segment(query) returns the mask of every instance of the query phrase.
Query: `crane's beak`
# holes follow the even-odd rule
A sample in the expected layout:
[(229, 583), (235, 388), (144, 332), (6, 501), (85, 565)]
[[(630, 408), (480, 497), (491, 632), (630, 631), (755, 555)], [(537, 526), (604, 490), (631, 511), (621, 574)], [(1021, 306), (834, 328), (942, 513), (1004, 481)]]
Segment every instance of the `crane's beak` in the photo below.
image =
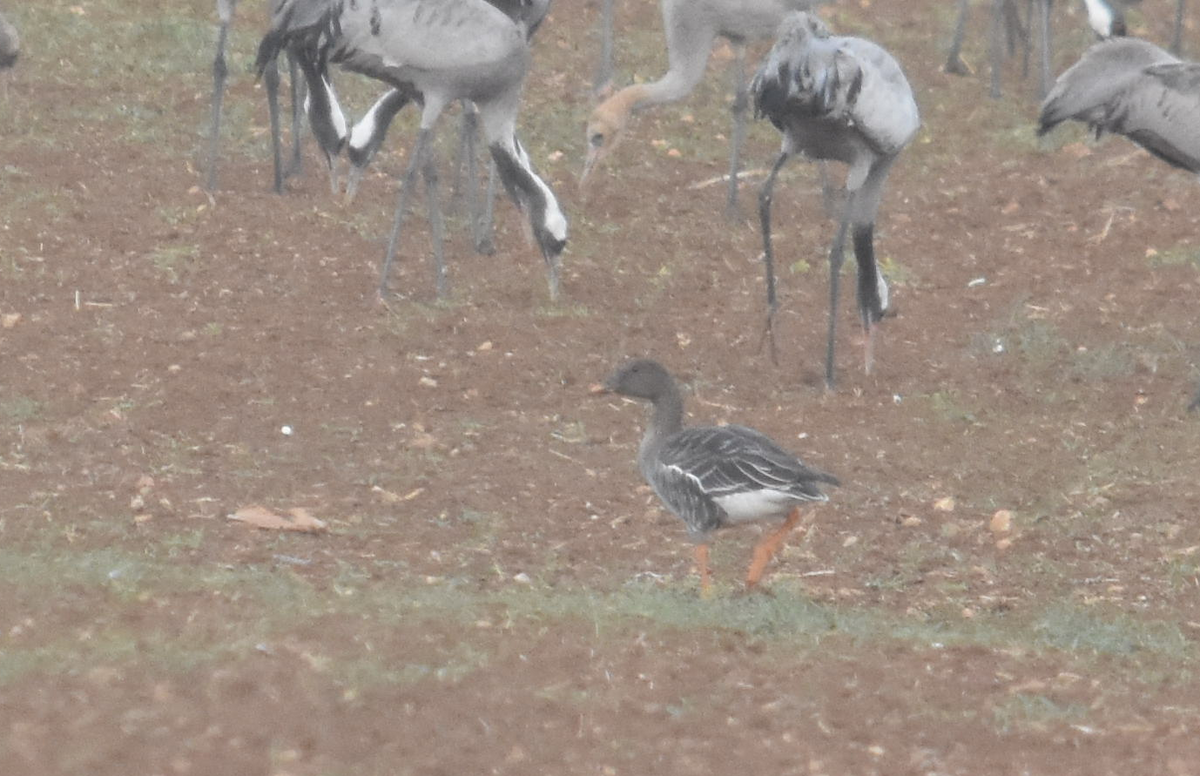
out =
[(587, 193), (587, 182), (593, 170), (597, 164), (607, 153), (608, 149), (601, 145), (589, 144), (584, 166), (579, 179), (579, 189), (581, 193)]
[(344, 205), (348, 206), (351, 205), (355, 198), (359, 184), (364, 173), (365, 168), (354, 164), (350, 164), (347, 176), (346, 189), (344, 199)]

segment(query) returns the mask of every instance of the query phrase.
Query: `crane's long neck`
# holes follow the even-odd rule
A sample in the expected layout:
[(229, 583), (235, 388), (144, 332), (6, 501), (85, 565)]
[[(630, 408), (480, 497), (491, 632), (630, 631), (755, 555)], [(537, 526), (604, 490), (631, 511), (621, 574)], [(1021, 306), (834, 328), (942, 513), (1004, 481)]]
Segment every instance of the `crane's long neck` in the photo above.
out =
[(489, 143), (489, 147), (505, 188), (520, 208), (528, 213), (532, 227), (539, 242), (544, 247), (544, 237), (559, 242), (565, 242), (567, 223), (566, 218), (553, 191), (535, 171), (527, 154), (513, 133)]
[(354, 166), (365, 167), (382, 144), (392, 120), (411, 100), (412, 96), (397, 89), (392, 89), (378, 99), (354, 126), (349, 134), (347, 150), (351, 162)]
[(703, 57), (691, 57), (669, 70), (661, 79), (648, 83), (630, 85), (617, 92), (600, 106), (626, 117), (634, 112), (646, 107), (678, 101), (690, 94), (703, 75), (708, 53), (705, 49)]

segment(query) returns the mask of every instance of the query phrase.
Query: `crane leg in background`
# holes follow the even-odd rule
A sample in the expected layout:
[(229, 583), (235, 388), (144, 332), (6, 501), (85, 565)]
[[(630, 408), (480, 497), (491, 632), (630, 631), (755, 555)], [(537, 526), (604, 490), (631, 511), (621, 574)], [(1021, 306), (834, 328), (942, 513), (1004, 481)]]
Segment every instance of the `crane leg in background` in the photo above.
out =
[(829, 260), (830, 282), (830, 301), (828, 334), (825, 369), (826, 375), (826, 389), (832, 391), (835, 386), (835, 369), (834, 365), (835, 353), (837, 309), (839, 294), (841, 269), (844, 262), (845, 242), (848, 230), (850, 213), (854, 211), (853, 200), (855, 195), (853, 191), (849, 196), (843, 217), (840, 221), (836, 235), (830, 250)]
[(777, 176), (790, 157), (790, 153), (784, 149), (778, 156), (768, 176), (759, 191), (759, 213), (763, 244), (763, 256), (767, 304), (767, 313), (763, 333), (759, 345), (760, 351), (763, 339), (768, 342), (770, 356), (773, 364), (778, 364), (777, 351), (774, 333), (774, 319), (777, 309), (777, 300), (770, 216), (774, 188)]
[(441, 300), (446, 297), (447, 283), (444, 255), (444, 243), (445, 231), (438, 186), (438, 178), (435, 155), (431, 145), (426, 151), (423, 166), (423, 175), (426, 185), (427, 212), (430, 224), (434, 253), (435, 285), (437, 299)]
[(1182, 35), (1186, 0), (1177, 0), (1173, 33), (1169, 51), (1176, 56), (1182, 56)]
[(943, 70), (947, 73), (964, 76), (970, 74), (971, 70), (961, 58), (961, 48), (964, 40), (966, 23), (969, 15), (970, 0), (958, 0), (958, 8), (954, 31), (948, 54)]
[(745, 68), (745, 50), (743, 46), (736, 45), (733, 65), (735, 86), (735, 95), (732, 107), (733, 126), (731, 141), (729, 181), (725, 211), (727, 220), (732, 222), (741, 220), (738, 204), (740, 161), (740, 152), (746, 132), (746, 118), (749, 107), (750, 99)]
[(1038, 95), (1040, 100), (1045, 98), (1049, 91), (1052, 83), (1050, 62), (1052, 43), (1051, 38), (1050, 7), (1053, 0), (1038, 0), (1040, 21), (1040, 47), (1041, 51), (1040, 78)]
[(408, 202), (417, 172), (420, 170), (432, 130), (423, 126), (419, 132), (417, 141), (407, 169), (402, 180), (392, 227), (390, 234), (380, 280), (379, 293), (380, 297), (386, 300), (387, 294), (387, 281), (391, 266), (394, 260), (401, 232), (402, 223), (408, 206)]
[(989, 94), (992, 99), (1000, 99), (1002, 95), (1001, 81), (1003, 62), (1002, 26), (1004, 22), (1004, 12), (1003, 7), (1005, 0), (992, 0), (992, 12), (989, 30), (990, 80), (990, 89)]
[(495, 251), (493, 239), (494, 225), (494, 207), (497, 195), (496, 184), (498, 169), (493, 158), (489, 163), (488, 179), (484, 197), (483, 212), (480, 217), (481, 224), (475, 245), (477, 252), (484, 255), (492, 255)]
[(303, 99), (300, 94), (300, 88), (299, 68), (294, 56), (288, 51), (287, 56), (289, 69), (290, 87), (290, 95), (292, 110), (292, 122), (291, 126), (292, 138), (292, 158), (283, 174), (285, 178), (300, 174), (302, 170), (301, 143), (302, 124), (301, 119), (301, 107)]
[(459, 100), (462, 113), (456, 156), (453, 165), (453, 174), (449, 198), (452, 203), (461, 201), (465, 198), (469, 200), (472, 196), (469, 192), (464, 196), (464, 173), (468, 182), (474, 183), (473, 175), (476, 167), (475, 139), (477, 135), (478, 118), (475, 106), (468, 100)]
[(210, 132), (208, 167), (206, 181), (206, 189), (210, 192), (215, 191), (216, 183), (220, 128), (224, 95), (228, 72), (225, 54), (228, 39), (229, 21), (223, 19), (219, 27), (216, 52), (213, 64), (213, 76), (214, 82), (211, 125)]
[(283, 177), (281, 139), (281, 133), (278, 96), (280, 81), (277, 61), (273, 59), (264, 67), (263, 78), (266, 87), (274, 167), (274, 174), (273, 191), (281, 194), (283, 190)]

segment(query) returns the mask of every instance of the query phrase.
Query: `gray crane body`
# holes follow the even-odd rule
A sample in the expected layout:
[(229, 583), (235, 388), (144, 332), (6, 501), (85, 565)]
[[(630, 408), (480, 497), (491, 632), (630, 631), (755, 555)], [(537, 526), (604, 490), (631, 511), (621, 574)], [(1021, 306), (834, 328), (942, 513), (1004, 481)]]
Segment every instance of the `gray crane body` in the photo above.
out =
[(781, 151), (759, 193), (768, 304), (766, 331), (774, 358), (773, 318), (777, 306), (770, 222), (772, 191), (779, 172), (792, 155), (800, 154), (816, 160), (841, 162), (847, 164), (847, 200), (830, 253), (830, 312), (826, 359), (826, 383), (831, 389), (834, 383), (834, 356), (838, 283), (846, 234), (851, 231), (858, 267), (857, 299), (865, 334), (864, 366), (869, 373), (873, 365), (873, 330), (888, 308), (888, 287), (874, 257), (874, 224), (886, 178), (899, 153), (913, 140), (920, 126), (920, 116), (911, 88), (897, 61), (879, 45), (865, 39), (832, 35), (819, 18), (805, 12), (790, 16), (751, 85), (757, 116), (766, 116), (783, 135)]
[[(908, 82), (894, 58), (874, 42), (860, 38), (836, 36), (820, 37), (809, 34), (806, 27), (796, 25), (788, 32), (797, 46), (777, 46), (764, 62), (752, 91), (760, 93), (759, 108), (783, 134), (782, 151), (788, 154), (802, 154), (812, 159), (842, 162), (849, 166), (846, 189), (862, 192), (856, 204), (860, 212), (849, 214), (853, 223), (873, 220), (887, 167), (915, 135), (920, 126), (919, 113)], [(766, 82), (780, 72), (795, 70), (802, 74), (800, 80), (777, 81), (782, 90), (771, 89)], [(803, 50), (803, 63), (794, 62), (794, 51)], [(781, 100), (775, 107), (768, 103)]]
[(1166, 51), (1144, 40), (1125, 38), (1098, 43), (1087, 50), (1079, 61), (1061, 75), (1043, 103), (1037, 132), (1042, 136), (1064, 121), (1075, 120), (1085, 123), (1098, 135), (1105, 131), (1123, 135), (1171, 165), (1200, 174), (1200, 64), (1182, 61)]
[(445, 272), (442, 254), (443, 230), (430, 137), (438, 116), (451, 101), (469, 100), (478, 107), (481, 126), (504, 185), (517, 206), (528, 216), (531, 229), (547, 265), (551, 300), (557, 299), (560, 257), (567, 238), (567, 221), (552, 191), (538, 175), (516, 137), (515, 126), (523, 84), (530, 60), (527, 23), (511, 18), (485, 0), (277, 0), (270, 29), (259, 45), (258, 60), (261, 67), (286, 46), (308, 64), (323, 70), (329, 62), (385, 82), (423, 106), (417, 144), (404, 177), (380, 283), (380, 294), (387, 296), (387, 276), (395, 254), (408, 197), (418, 171), (423, 171), (429, 191), (429, 206), (439, 299), (445, 296)]

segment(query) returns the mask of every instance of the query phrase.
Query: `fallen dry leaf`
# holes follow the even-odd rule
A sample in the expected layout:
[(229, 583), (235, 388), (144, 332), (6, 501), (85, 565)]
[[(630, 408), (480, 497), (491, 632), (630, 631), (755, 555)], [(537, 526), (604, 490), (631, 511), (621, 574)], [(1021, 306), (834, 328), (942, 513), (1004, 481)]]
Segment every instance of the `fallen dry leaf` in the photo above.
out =
[(0, 317), (0, 325), (6, 329), (11, 329), (15, 327), (22, 317), (21, 313), (8, 313)]
[(424, 450), (433, 449), (438, 443), (437, 438), (426, 432), (418, 431), (409, 442), (409, 446), (415, 449)]
[(950, 512), (954, 510), (956, 505), (954, 497), (949, 496), (938, 499), (933, 505), (934, 509), (939, 511)]
[(424, 488), (417, 488), (404, 495), (401, 495), (378, 486), (373, 486), (372, 491), (379, 495), (382, 501), (389, 504), (399, 503), (409, 501), (417, 497), (424, 492)]
[(1002, 509), (995, 512), (991, 518), (989, 524), (989, 528), (992, 533), (998, 535), (1010, 533), (1012, 529), (1012, 521), (1013, 515), (1010, 510)]
[(228, 519), (244, 523), (253, 527), (269, 530), (280, 530), (315, 533), (327, 530), (327, 524), (311, 515), (306, 509), (298, 507), (289, 509), (286, 513), (281, 513), (259, 505), (250, 505), (228, 515)]

